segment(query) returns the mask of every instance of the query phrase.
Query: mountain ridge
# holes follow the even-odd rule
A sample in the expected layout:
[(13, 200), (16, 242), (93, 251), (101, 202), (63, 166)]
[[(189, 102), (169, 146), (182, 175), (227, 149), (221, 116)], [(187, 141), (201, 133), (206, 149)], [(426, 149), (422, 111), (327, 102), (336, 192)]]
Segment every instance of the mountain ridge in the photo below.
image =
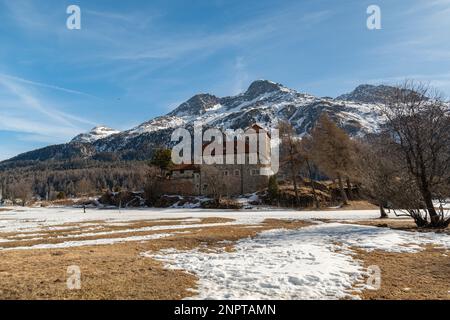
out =
[(173, 130), (180, 127), (192, 128), (194, 122), (199, 123), (206, 127), (216, 127), (222, 129), (235, 129), (247, 127), (254, 123), (258, 123), (268, 128), (276, 126), (279, 120), (287, 120), (293, 125), (297, 133), (301, 136), (310, 132), (320, 115), (325, 112), (341, 127), (353, 136), (360, 136), (376, 131), (383, 121), (381, 115), (375, 111), (375, 104), (381, 101), (383, 92), (391, 90), (392, 87), (386, 86), (360, 85), (351, 92), (334, 98), (324, 97), (317, 97), (288, 88), (278, 83), (267, 80), (257, 80), (252, 82), (246, 91), (234, 96), (220, 97), (207, 93), (203, 93), (195, 95), (165, 115), (156, 117), (128, 130), (118, 131), (105, 126), (97, 126), (87, 133), (79, 134), (68, 143), (50, 146), (24, 153), (0, 163), (22, 161), (68, 160), (75, 157), (84, 158), (92, 158), (99, 154), (112, 153), (122, 160), (142, 160), (150, 157), (154, 148), (162, 146), (170, 147), (170, 136)]

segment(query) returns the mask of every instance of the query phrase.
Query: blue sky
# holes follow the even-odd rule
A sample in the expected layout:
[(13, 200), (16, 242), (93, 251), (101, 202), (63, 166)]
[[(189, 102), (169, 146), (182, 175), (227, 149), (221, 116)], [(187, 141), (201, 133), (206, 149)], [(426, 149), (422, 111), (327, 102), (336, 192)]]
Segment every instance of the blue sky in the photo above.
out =
[[(384, 1), (344, 0), (340, 1), (304, 0), (287, 1), (283, 0), (227, 0), (179, 1), (173, 0), (129, 1), (0, 0), (0, 160), (35, 148), (68, 141), (75, 135), (101, 124), (124, 130), (169, 111), (196, 93), (207, 92), (222, 96), (243, 92), (254, 79), (270, 79), (297, 90), (320, 96), (335, 96), (350, 91), (360, 83), (397, 83), (408, 77), (432, 83), (450, 97), (450, 0), (394, 0)], [(366, 8), (373, 3), (381, 7), (383, 29), (369, 31), (366, 26)], [(66, 25), (66, 9), (71, 3), (81, 7), (81, 30), (67, 30)]]

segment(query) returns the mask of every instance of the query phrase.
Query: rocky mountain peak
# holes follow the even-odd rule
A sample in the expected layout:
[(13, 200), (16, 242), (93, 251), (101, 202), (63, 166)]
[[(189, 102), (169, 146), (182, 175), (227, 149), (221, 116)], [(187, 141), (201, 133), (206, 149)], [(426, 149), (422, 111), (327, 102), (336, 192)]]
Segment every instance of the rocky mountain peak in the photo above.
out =
[(214, 95), (208, 94), (197, 94), (176, 108), (176, 109), (167, 115), (172, 116), (195, 115), (200, 115), (204, 113), (208, 110), (219, 104), (220, 104), (220, 99)]
[(374, 85), (364, 84), (358, 86), (351, 92), (340, 96), (336, 98), (337, 100), (352, 101), (363, 103), (383, 103), (386, 97), (396, 89), (392, 86), (380, 85), (376, 86)]
[(280, 84), (271, 81), (265, 80), (257, 80), (252, 83), (249, 87), (245, 93), (245, 95), (250, 97), (251, 98), (255, 98), (264, 94), (276, 91), (280, 91), (284, 87)]

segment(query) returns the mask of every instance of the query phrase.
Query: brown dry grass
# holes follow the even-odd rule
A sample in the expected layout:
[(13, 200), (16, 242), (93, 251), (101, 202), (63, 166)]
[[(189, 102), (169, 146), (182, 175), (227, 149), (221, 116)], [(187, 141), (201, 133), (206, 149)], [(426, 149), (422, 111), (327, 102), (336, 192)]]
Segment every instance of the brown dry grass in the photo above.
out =
[[(378, 206), (375, 205), (365, 200), (357, 200), (353, 201), (348, 201), (349, 204), (338, 209), (339, 210), (375, 210), (379, 209)], [(337, 210), (335, 209), (327, 209), (330, 210)]]
[[(112, 246), (82, 247), (59, 250), (43, 250), (0, 252), (0, 299), (140, 299), (144, 298), (153, 299), (179, 299), (185, 297), (190, 294), (186, 289), (195, 286), (195, 277), (180, 271), (165, 270), (159, 262), (138, 256), (142, 249), (139, 244), (121, 244)], [(67, 273), (66, 275), (67, 266), (76, 265), (80, 267), (82, 274), (82, 290), (68, 290), (66, 285)]]
[(418, 228), (416, 224), (414, 223), (413, 219), (408, 218), (396, 219), (392, 219), (386, 218), (388, 219), (376, 219), (366, 220), (344, 221), (339, 221), (342, 223), (355, 224), (371, 226), (380, 227), (390, 228), (395, 230), (399, 230), (419, 232), (426, 232), (445, 233), (450, 234), (450, 228), (442, 229)]
[(43, 207), (54, 206), (70, 206), (82, 204), (87, 202), (90, 201), (89, 197), (81, 197), (83, 198), (72, 199), (68, 198), (64, 199), (58, 199), (49, 201), (45, 200), (37, 201), (33, 201), (27, 204), (30, 205), (39, 206)]
[(382, 299), (405, 300), (428, 299), (450, 299), (450, 253), (444, 249), (427, 246), (424, 251), (413, 253), (392, 253), (381, 251), (366, 252), (359, 249), (354, 249), (357, 253), (356, 257), (364, 262), (365, 267), (372, 265), (378, 265), (381, 270), (381, 288), (378, 290), (367, 290), (361, 295), (363, 299)]
[[(382, 272), (382, 282), (380, 290), (365, 290), (361, 296), (365, 299), (411, 300), (422, 299), (450, 299), (450, 254), (447, 250), (430, 246), (425, 246), (423, 251), (412, 253), (392, 253), (379, 250), (369, 252), (356, 248), (352, 249), (358, 254), (354, 257), (362, 261), (365, 267), (373, 265), (379, 266)], [(414, 232), (442, 232), (450, 234), (449, 228), (442, 230), (435, 230), (418, 228), (412, 219), (404, 218), (406, 219), (382, 219), (362, 220), (340, 223), (347, 223), (381, 227)]]
[[(103, 221), (99, 221), (98, 229), (90, 230), (92, 226), (86, 225), (87, 226), (72, 224), (64, 224), (60, 226), (74, 227), (67, 229), (55, 229), (16, 233), (2, 233), (1, 236), (13, 241), (0, 244), (2, 248), (12, 248), (22, 246), (33, 246), (41, 243), (56, 244), (72, 240), (79, 241), (87, 240), (120, 238), (134, 236), (140, 236), (160, 233), (162, 231), (142, 231), (137, 229), (158, 226), (165, 226), (184, 225), (199, 224), (222, 223), (234, 221), (233, 219), (223, 218), (204, 218), (197, 222), (177, 221), (180, 219), (173, 219), (170, 221), (160, 221), (156, 220), (144, 221), (140, 221), (123, 225), (118, 225), (108, 224)], [(121, 233), (102, 234), (96, 235), (101, 232), (113, 232), (113, 231)], [(93, 235), (87, 236), (80, 236), (88, 232)], [(191, 230), (187, 228), (182, 230)], [(84, 224), (89, 223), (84, 221)], [(39, 239), (34, 239), (38, 237)]]
[[(57, 249), (25, 250), (0, 251), (0, 299), (179, 299), (194, 295), (189, 289), (196, 287), (196, 277), (181, 271), (163, 269), (163, 264), (150, 258), (145, 258), (139, 255), (143, 252), (172, 248), (183, 250), (199, 248), (215, 249), (219, 248), (232, 249), (232, 245), (227, 243), (226, 248), (222, 241), (226, 240), (232, 243), (242, 238), (253, 237), (263, 230), (278, 228), (299, 228), (311, 224), (304, 221), (288, 221), (269, 219), (259, 226), (227, 226), (200, 228), (192, 229), (190, 233), (178, 234), (165, 238), (142, 242), (134, 242), (111, 245)], [(67, 275), (66, 270), (69, 265), (78, 265), (82, 273), (82, 290), (68, 290), (66, 286)], [(215, 218), (203, 220), (209, 223), (220, 221)]]
[(365, 200), (356, 200), (354, 201), (349, 201), (349, 205), (338, 207), (340, 208), (320, 207), (321, 208), (317, 209), (314, 207), (301, 208), (298, 210), (305, 211), (317, 210), (320, 211), (336, 211), (357, 210), (378, 210), (378, 207), (369, 202)]
[[(180, 270), (166, 270), (162, 263), (150, 258), (141, 256), (143, 252), (158, 252), (159, 250), (172, 248), (180, 250), (188, 250), (198, 248), (205, 251), (223, 249), (231, 252), (236, 241), (249, 237), (253, 237), (262, 231), (279, 228), (294, 229), (310, 225), (310, 221), (267, 219), (260, 225), (241, 225), (208, 227), (206, 223), (228, 222), (233, 220), (217, 218), (205, 218), (200, 222), (206, 226), (182, 230), (190, 233), (174, 234), (170, 237), (141, 242), (133, 242), (110, 245), (90, 246), (59, 249), (22, 250), (0, 251), (0, 299), (182, 299), (193, 295), (191, 290), (196, 288), (197, 277)], [(358, 249), (353, 249), (356, 253), (355, 258), (360, 259), (365, 266), (378, 265), (382, 271), (382, 285), (380, 290), (374, 291), (366, 290), (360, 295), (365, 299), (449, 299), (450, 281), (450, 253), (442, 249), (427, 246), (425, 251), (414, 253), (391, 253), (380, 251), (368, 252)], [(68, 290), (66, 284), (67, 266), (78, 265), (82, 273), (82, 290)], [(180, 224), (180, 221), (140, 221), (124, 226), (107, 226), (114, 228), (138, 228), (144, 226)], [(405, 228), (407, 220), (388, 220), (391, 227)], [(380, 220), (362, 222), (367, 224), (386, 223)], [(129, 234), (120, 234), (120, 238), (135, 234)], [(43, 240), (48, 244), (53, 238)], [(60, 234), (65, 234), (66, 230), (59, 230)]]

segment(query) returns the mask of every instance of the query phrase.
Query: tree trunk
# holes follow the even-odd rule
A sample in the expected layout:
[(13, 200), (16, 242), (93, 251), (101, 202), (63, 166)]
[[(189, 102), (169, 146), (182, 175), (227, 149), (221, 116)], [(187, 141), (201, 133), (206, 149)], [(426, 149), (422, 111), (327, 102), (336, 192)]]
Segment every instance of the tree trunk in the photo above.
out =
[(316, 192), (316, 191), (313, 180), (312, 175), (312, 170), (310, 164), (308, 160), (306, 160), (307, 168), (308, 166), (309, 177), (313, 193), (314, 203), (315, 201), (315, 206), (318, 210), (320, 207), (320, 206)]
[(299, 204), (299, 197), (297, 184), (295, 168), (294, 167), (294, 161), (292, 153), (291, 153), (290, 157), (291, 163), (291, 173), (293, 181), (294, 190), (295, 196), (295, 203), (297, 207)]
[(381, 219), (386, 218), (388, 218), (388, 216), (384, 208), (383, 203), (383, 202), (379, 200), (378, 202), (379, 204), (380, 213), (380, 217)]
[(297, 207), (299, 204), (299, 197), (297, 183), (295, 175), (293, 175), (293, 182), (295, 197), (295, 203)]
[(344, 205), (348, 205), (348, 199), (346, 193), (344, 189), (342, 178), (340, 174), (338, 174), (338, 179), (339, 187), (343, 202)]
[(426, 171), (425, 170), (425, 166), (422, 161), (421, 165), (421, 169), (420, 180), (419, 184), (423, 199), (427, 210), (430, 216), (431, 224), (432, 226), (436, 226), (438, 223), (440, 218), (436, 211), (434, 207), (432, 196), (427, 179)]
[(437, 226), (438, 223), (440, 219), (440, 217), (436, 211), (435, 207), (434, 206), (431, 192), (428, 190), (423, 190), (422, 193), (426, 207), (427, 210), (430, 216), (431, 224), (433, 226)]
[(349, 200), (353, 200), (353, 196), (352, 191), (350, 179), (347, 176), (346, 181), (348, 193), (348, 196)]

